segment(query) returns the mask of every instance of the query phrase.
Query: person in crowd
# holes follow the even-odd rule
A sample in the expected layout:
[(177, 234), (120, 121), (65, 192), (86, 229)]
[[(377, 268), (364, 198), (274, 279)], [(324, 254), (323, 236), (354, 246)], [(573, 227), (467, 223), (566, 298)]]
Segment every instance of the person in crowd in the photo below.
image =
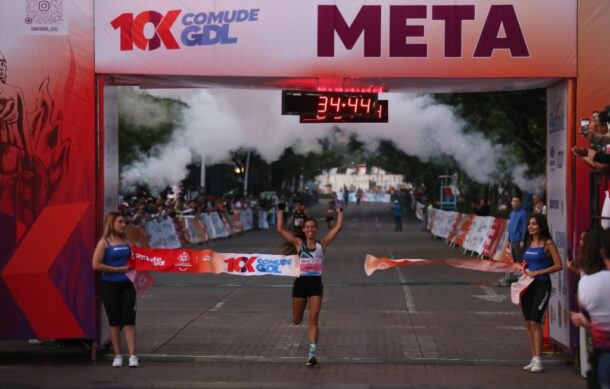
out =
[(343, 193), (344, 206), (347, 208), (349, 203), (349, 191), (346, 184), (345, 186), (344, 184)]
[(591, 255), (583, 258), (582, 269), (584, 273), (578, 284), (578, 301), (582, 312), (570, 312), (571, 322), (576, 326), (591, 328), (594, 352), (590, 357), (592, 370), (586, 374), (592, 388), (596, 384), (603, 389), (610, 389), (610, 297), (610, 249), (610, 230), (604, 230), (601, 248), (599, 256)]
[(475, 215), (479, 216), (489, 216), (490, 212), (490, 208), (485, 199), (481, 199), (480, 198), (479, 203), (476, 207)]
[(325, 216), (327, 224), (328, 230), (332, 229), (336, 213), (336, 205), (334, 200), (330, 200), (328, 204), (328, 208), (326, 209)]
[[(586, 274), (591, 274), (604, 269), (603, 266), (600, 252), (602, 245), (603, 234), (601, 230), (590, 230), (581, 232), (579, 243), (579, 261), (577, 264), (569, 253), (566, 259), (566, 268), (570, 271), (579, 276)], [(585, 272), (584, 266), (588, 267)], [(595, 268), (590, 266), (598, 266)]]
[(356, 193), (356, 205), (359, 206), (361, 202), (364, 195), (364, 193), (362, 189), (360, 188), (359, 187)]
[(608, 134), (608, 126), (610, 126), (610, 105), (603, 112), (595, 112), (591, 119), (590, 123), (581, 127), (581, 133), (589, 142), (588, 148), (574, 146), (571, 150), (576, 157), (580, 158), (591, 168), (598, 171), (607, 171), (610, 163), (610, 155), (608, 147), (610, 144), (610, 134)]
[(392, 206), (391, 208), (395, 223), (395, 231), (401, 231), (402, 229), (402, 212), (403, 214), (402, 206), (399, 200), (397, 200), (397, 199), (393, 201)]
[(295, 206), (291, 214), (289, 221), (289, 225), (295, 230), (303, 228), (304, 222), (309, 216), (309, 215), (303, 204), (303, 202), (299, 197), (295, 201)]
[[(525, 241), (527, 229), (528, 217), (527, 212), (523, 209), (520, 196), (516, 195), (511, 198), (512, 211), (509, 216), (508, 233), (508, 240), (513, 261), (519, 263), (523, 262), (523, 252), (525, 245)], [(518, 275), (511, 273), (506, 273), (504, 279), (499, 281), (498, 286), (510, 286), (510, 284), (518, 279)]]
[(338, 208), (337, 223), (322, 240), (317, 241), (318, 224), (314, 218), (306, 218), (302, 229), (291, 232), (284, 229), (283, 224), (283, 211), (281, 206), (278, 215), (277, 231), (284, 239), (283, 254), (298, 254), (301, 260), (301, 275), (295, 279), (292, 291), (292, 316), (293, 322), (296, 326), (302, 322), (305, 309), (309, 304), (309, 344), (307, 362), (307, 366), (311, 367), (317, 364), (316, 354), (319, 335), (319, 327), (318, 320), (322, 305), (323, 290), (322, 275), (322, 263), (327, 249), (337, 236), (343, 227), (343, 208)]
[(544, 319), (551, 292), (551, 283), (550, 274), (562, 270), (562, 262), (557, 248), (551, 237), (546, 218), (543, 214), (537, 214), (530, 217), (527, 224), (527, 233), (526, 246), (523, 256), (526, 265), (523, 270), (525, 275), (534, 279), (521, 298), (521, 304), (529, 344), (532, 355), (532, 361), (522, 369), (538, 374), (544, 370), (541, 358), (543, 339), (543, 329)]
[(540, 194), (534, 194), (533, 197), (533, 205), (532, 214), (541, 214), (546, 215), (546, 206)]
[(102, 300), (109, 322), (112, 347), (115, 355), (112, 363), (112, 367), (120, 367), (124, 364), (121, 349), (121, 329), (124, 328), (125, 336), (129, 354), (129, 367), (139, 367), (139, 362), (136, 353), (136, 332), (135, 328), (136, 308), (136, 293), (133, 285), (125, 273), (129, 270), (128, 260), (131, 254), (130, 246), (125, 233), (125, 219), (119, 212), (111, 212), (106, 215), (105, 219), (103, 236), (97, 243), (92, 260), (92, 266), (95, 271), (102, 272), (101, 281), (101, 292)]
[(608, 127), (604, 124), (606, 123), (602, 123), (599, 111), (593, 111), (591, 117), (588, 127), (588, 131), (589, 131), (595, 134), (604, 135), (608, 134)]

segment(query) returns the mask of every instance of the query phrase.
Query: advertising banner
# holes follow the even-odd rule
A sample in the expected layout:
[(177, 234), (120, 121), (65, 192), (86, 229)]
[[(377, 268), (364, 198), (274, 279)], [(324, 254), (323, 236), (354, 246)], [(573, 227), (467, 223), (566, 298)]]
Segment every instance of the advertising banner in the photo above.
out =
[(0, 14), (0, 339), (31, 339), (94, 338), (96, 334), (95, 321), (95, 278), (91, 266), (91, 257), (95, 243), (96, 154), (94, 61), (93, 54), (93, 2), (65, 1), (42, 2), (3, 0)]
[(150, 247), (167, 248), (180, 248), (181, 244), (173, 221), (170, 217), (167, 216), (163, 217), (157, 217), (145, 222), (145, 227)]
[(494, 218), (489, 216), (475, 216), (475, 217), (470, 227), (463, 244), (463, 249), (471, 251), (480, 254), (482, 253), (485, 241), (490, 231), (493, 224)]
[(132, 263), (135, 270), (188, 273), (223, 273), (246, 276), (253, 276), (268, 275), (298, 277), (300, 273), (298, 256), (292, 255), (253, 254), (219, 253), (209, 249), (198, 250), (190, 249), (157, 249), (132, 247)]
[(503, 235), (506, 228), (507, 223), (507, 219), (494, 218), (494, 220), (490, 230), (485, 240), (481, 254), (482, 255), (487, 258), (493, 258), (498, 248)]
[(454, 224), (456, 219), (459, 215), (459, 213), (452, 211), (437, 210), (435, 213), (435, 218), (433, 226), (431, 233), (436, 236), (447, 239), (450, 233), (451, 229)]
[[(547, 90), (547, 163), (546, 167), (547, 189), (547, 219), (552, 237), (556, 244), (561, 258), (565, 260), (567, 256), (567, 224), (568, 212), (566, 195), (567, 185), (566, 175), (567, 133), (568, 82), (564, 81)], [(565, 267), (562, 271), (551, 274), (552, 287), (548, 313), (549, 317), (549, 333), (552, 338), (565, 346), (570, 347), (570, 330), (568, 284), (568, 271)]]
[(381, 0), (374, 3), (349, 0), (326, 1), (242, 0), (219, 0), (212, 2), (189, 0), (138, 0), (126, 2), (111, 0), (96, 0), (95, 5), (95, 21), (96, 71), (100, 73), (203, 76), (339, 78), (348, 77), (480, 78), (573, 77), (576, 73), (576, 0), (498, 2), (491, 0), (439, 0), (418, 3)]

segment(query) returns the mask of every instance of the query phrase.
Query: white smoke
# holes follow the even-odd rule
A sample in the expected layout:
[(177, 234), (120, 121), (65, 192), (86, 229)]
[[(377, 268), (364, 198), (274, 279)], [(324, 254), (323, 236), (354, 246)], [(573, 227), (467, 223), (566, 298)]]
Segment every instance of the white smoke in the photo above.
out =
[[(157, 96), (180, 99), (188, 105), (182, 125), (174, 133), (171, 141), (160, 150), (142, 157), (135, 163), (125, 168), (122, 173), (122, 188), (128, 189), (138, 182), (146, 183), (155, 190), (178, 182), (186, 176), (186, 167), (196, 155), (209, 164), (227, 160), (231, 151), (241, 148), (256, 150), (262, 158), (270, 162), (278, 159), (286, 148), (291, 146), (298, 152), (318, 151), (320, 147), (318, 140), (330, 136), (333, 126), (329, 124), (300, 124), (297, 116), (281, 116), (281, 90), (247, 90), (225, 89), (171, 90), (148, 90), (147, 92)], [(452, 156), (467, 174), (480, 183), (496, 182), (499, 178), (498, 161), (504, 150), (503, 146), (494, 144), (479, 132), (465, 132), (467, 123), (457, 116), (450, 106), (439, 104), (429, 95), (397, 93), (379, 95), (381, 99), (389, 100), (389, 123), (373, 124), (369, 123), (341, 124), (342, 130), (356, 135), (372, 152), (381, 140), (391, 140), (407, 154), (416, 156), (425, 161), (445, 155)], [(143, 114), (141, 120), (150, 121), (149, 111), (143, 108), (129, 109), (131, 115)], [(514, 172), (525, 186), (532, 184), (523, 180), (525, 168)]]
[(538, 176), (528, 180), (527, 175), (528, 166), (524, 164), (519, 164), (513, 169), (511, 174), (512, 182), (516, 185), (523, 191), (536, 194), (541, 194), (545, 187), (546, 181), (544, 176)]

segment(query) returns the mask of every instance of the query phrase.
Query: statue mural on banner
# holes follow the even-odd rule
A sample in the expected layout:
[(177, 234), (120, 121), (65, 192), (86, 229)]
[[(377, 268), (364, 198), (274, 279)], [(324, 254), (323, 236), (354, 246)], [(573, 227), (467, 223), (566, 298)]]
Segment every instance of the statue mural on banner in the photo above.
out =
[(8, 83), (8, 62), (0, 51), (0, 212), (12, 218), (25, 227), (30, 226), (44, 207), (57, 187), (67, 167), (71, 141), (61, 138), (61, 112), (54, 112), (54, 103), (48, 91), (49, 79), (45, 78), (40, 84), (35, 108), (32, 112), (27, 112), (25, 100), (21, 89)]

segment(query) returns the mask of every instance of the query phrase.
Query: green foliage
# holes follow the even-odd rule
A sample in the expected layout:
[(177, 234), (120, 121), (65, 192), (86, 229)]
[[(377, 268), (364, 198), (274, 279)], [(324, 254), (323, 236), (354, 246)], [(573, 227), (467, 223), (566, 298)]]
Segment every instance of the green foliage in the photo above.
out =
[(188, 106), (179, 100), (158, 97), (138, 91), (134, 88), (119, 88), (119, 166), (125, 166), (133, 162), (140, 153), (148, 153), (153, 149), (168, 142), (173, 132), (180, 125), (183, 109)]
[(527, 164), (532, 175), (544, 175), (545, 168), (546, 132), (546, 89), (534, 89), (530, 90), (503, 92), (471, 93), (435, 94), (435, 99), (440, 102), (455, 107), (456, 111), (472, 127), (467, 127), (465, 131), (478, 131), (486, 135), (493, 143), (505, 145), (511, 157), (510, 163), (522, 162)]

